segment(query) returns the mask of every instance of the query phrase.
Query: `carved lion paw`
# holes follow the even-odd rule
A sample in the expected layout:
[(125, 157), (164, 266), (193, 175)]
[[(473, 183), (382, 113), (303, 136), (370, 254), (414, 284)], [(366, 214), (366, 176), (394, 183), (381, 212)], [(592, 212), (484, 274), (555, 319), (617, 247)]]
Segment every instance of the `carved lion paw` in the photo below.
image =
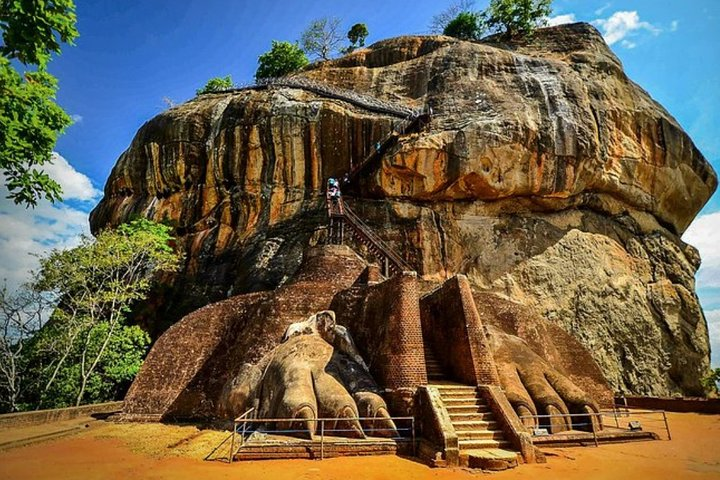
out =
[(501, 383), (510, 402), (525, 425), (534, 428), (540, 426), (548, 428), (551, 433), (574, 429), (582, 430), (599, 429), (601, 425), (596, 416), (586, 415), (599, 412), (595, 402), (581, 389), (555, 368), (534, 352), (526, 342), (519, 337), (505, 333), (497, 328), (488, 326), (488, 337), (497, 366)]
[[(322, 425), (327, 435), (361, 438), (367, 436), (392, 436), (397, 434), (394, 424), (390, 417), (386, 403), (379, 394), (379, 389), (370, 375), (351, 338), (344, 327), (336, 325), (333, 311), (325, 311), (312, 316), (307, 321), (294, 324), (288, 328), (281, 343), (268, 355), (263, 372), (256, 376), (257, 380), (250, 393), (258, 411), (258, 418), (275, 419), (288, 419), (280, 422), (267, 422), (270, 428), (278, 430), (294, 430), (298, 433), (304, 432), (311, 438), (320, 432), (321, 426), (317, 418), (328, 418)], [(249, 390), (244, 386), (235, 387), (238, 391)]]

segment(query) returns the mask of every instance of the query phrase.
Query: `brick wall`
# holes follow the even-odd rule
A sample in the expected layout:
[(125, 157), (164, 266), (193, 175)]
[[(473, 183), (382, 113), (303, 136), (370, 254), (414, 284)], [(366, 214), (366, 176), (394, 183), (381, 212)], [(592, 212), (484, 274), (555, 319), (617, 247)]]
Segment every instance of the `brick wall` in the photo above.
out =
[(327, 309), (336, 293), (351, 286), (367, 265), (346, 246), (326, 246), (308, 250), (302, 264), (295, 277), (285, 285), (273, 291), (241, 295), (203, 307), (187, 316), (164, 333), (154, 345), (126, 396), (123, 412), (128, 418), (155, 416), (166, 418), (191, 419), (216, 418), (222, 414), (218, 400), (227, 381), (237, 375), (244, 364), (255, 365), (279, 343), (285, 330), (291, 323), (304, 320), (313, 313)]
[(452, 379), (470, 385), (500, 385), (495, 363), (488, 345), (485, 331), (474, 302), (467, 278), (462, 275), (456, 275), (444, 283), (437, 289), (421, 298), (420, 305), (423, 332), (428, 345), (433, 349), (438, 361), (447, 375)]
[(371, 373), (380, 386), (386, 390), (386, 399), (393, 414), (398, 415), (408, 415), (412, 410), (413, 395), (418, 387), (427, 383), (418, 293), (417, 277), (414, 272), (396, 276), (376, 285), (356, 286), (338, 294), (333, 301), (331, 308), (336, 312), (338, 323), (348, 328), (370, 369)]

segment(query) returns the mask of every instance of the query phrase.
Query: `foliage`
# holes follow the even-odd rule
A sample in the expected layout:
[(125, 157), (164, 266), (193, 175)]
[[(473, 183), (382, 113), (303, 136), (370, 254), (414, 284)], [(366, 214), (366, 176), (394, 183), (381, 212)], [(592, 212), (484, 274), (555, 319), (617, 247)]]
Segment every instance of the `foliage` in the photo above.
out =
[[(111, 326), (105, 321), (89, 327), (86, 337), (86, 342), (73, 342), (68, 357), (69, 361), (62, 362), (55, 373), (56, 360), (53, 356), (57, 336), (63, 334), (57, 330), (62, 329), (62, 323), (50, 323), (35, 339), (28, 360), (33, 377), (37, 379), (37, 387), (45, 387), (53, 373), (56, 377), (42, 393), (42, 397), (28, 398), (28, 405), (40, 404), (45, 408), (56, 408), (77, 404), (79, 388), (82, 384), (82, 358), (83, 354), (90, 358), (99, 357), (98, 364), (86, 381), (83, 401), (90, 403), (109, 401), (119, 398), (124, 394), (140, 368), (150, 343), (150, 337), (138, 326), (119, 325), (110, 332)], [(109, 340), (102, 354), (103, 344), (109, 336)]]
[(477, 40), (482, 36), (483, 30), (480, 15), (476, 13), (468, 12), (462, 12), (447, 25), (442, 34), (466, 40)]
[(77, 247), (65, 250), (55, 250), (40, 260), (41, 270), (35, 276), (32, 289), (54, 299), (55, 308), (46, 324), (26, 343), (27, 349), (23, 356), (23, 369), (34, 385), (23, 396), (23, 403), (33, 407), (54, 407), (91, 401), (110, 400), (122, 392), (139, 368), (149, 343), (147, 336), (137, 327), (126, 325), (126, 316), (135, 302), (145, 299), (158, 274), (176, 269), (180, 259), (171, 246), (170, 228), (143, 218), (100, 233), (95, 240), (85, 236)]
[(357, 23), (351, 27), (347, 34), (347, 38), (351, 43), (349, 49), (361, 48), (365, 46), (365, 40), (369, 34), (366, 24), (362, 23)]
[(233, 87), (233, 82), (231, 77), (232, 76), (228, 75), (224, 77), (216, 77), (212, 78), (207, 82), (203, 88), (196, 90), (196, 95), (203, 95), (201, 94), (216, 92), (229, 89)]
[(551, 6), (552, 0), (491, 0), (489, 6), (483, 13), (484, 24), (489, 31), (502, 34), (506, 39), (530, 36), (537, 27), (547, 24), (547, 18), (552, 12)]
[(450, 22), (457, 18), (458, 15), (464, 12), (473, 12), (475, 1), (473, 0), (458, 0), (453, 3), (444, 10), (432, 18), (429, 28), (431, 33), (440, 34), (444, 32)]
[[(49, 161), (58, 136), (71, 123), (71, 119), (55, 102), (57, 80), (45, 70), (53, 53), (60, 54), (61, 43), (71, 44), (77, 37), (75, 7), (72, 0), (0, 0), (0, 26), (2, 30), (3, 44), (0, 48), (0, 150), (0, 168), (3, 172), (10, 197), (16, 203), (34, 207), (42, 197), (52, 201), (60, 200), (61, 187), (38, 167)], [(25, 66), (36, 66), (37, 70), (20, 73), (10, 60), (15, 60)]]
[(49, 61), (52, 53), (60, 54), (60, 42), (72, 44), (73, 39), (77, 38), (75, 6), (72, 0), (54, 0), (50, 1), (34, 0), (0, 0), (0, 27), (3, 32), (3, 45), (0, 50), (4, 57), (18, 60), (24, 64), (38, 65), (44, 67)]
[(324, 17), (319, 19), (313, 20), (307, 28), (302, 34), (300, 44), (304, 52), (322, 60), (326, 60), (330, 59), (331, 55), (338, 50), (343, 38), (339, 32), (341, 22), (339, 18), (333, 17)]
[(706, 393), (714, 395), (718, 395), (718, 386), (720, 386), (720, 368), (716, 368), (710, 370), (708, 374), (702, 379), (702, 384), (705, 389)]
[(9, 292), (6, 285), (0, 291), (0, 327), (2, 334), (0, 341), (0, 412), (13, 412), (22, 408), (20, 401), (24, 394), (31, 386), (31, 378), (26, 374), (28, 346), (42, 325), (43, 314), (49, 305), (44, 297), (40, 293), (26, 286), (21, 287), (17, 292)]
[(281, 77), (297, 71), (306, 66), (309, 62), (307, 56), (298, 45), (285, 41), (272, 41), (272, 45), (271, 50), (261, 55), (258, 60), (259, 65), (255, 77), (258, 79)]

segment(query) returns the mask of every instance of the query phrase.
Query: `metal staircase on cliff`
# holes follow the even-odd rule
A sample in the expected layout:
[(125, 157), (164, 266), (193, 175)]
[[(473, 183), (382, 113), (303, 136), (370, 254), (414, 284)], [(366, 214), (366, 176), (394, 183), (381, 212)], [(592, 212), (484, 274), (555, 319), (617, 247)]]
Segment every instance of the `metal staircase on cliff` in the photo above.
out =
[[(291, 85), (312, 90), (318, 94), (318, 87), (326, 94), (330, 93), (337, 97), (358, 103), (358, 97), (364, 102), (377, 101), (385, 113), (404, 115), (402, 122), (394, 126), (390, 132), (376, 143), (369, 154), (351, 168), (343, 178), (344, 188), (354, 185), (361, 173), (365, 172), (369, 167), (380, 160), (390, 148), (396, 145), (400, 136), (421, 130), (430, 120), (432, 110), (410, 110), (405, 107), (400, 107), (366, 96), (312, 83), (308, 87), (306, 79), (302, 79), (300, 84), (293, 83), (299, 79), (287, 79), (274, 85), (288, 86), (288, 80)], [(382, 272), (385, 277), (415, 270), (410, 266), (364, 222), (359, 218), (341, 197), (331, 198), (327, 196), (326, 200), (329, 223), (328, 234), (328, 242), (334, 244), (342, 244), (350, 236), (363, 245), (381, 262)], [(373, 109), (380, 110), (376, 104)], [(332, 92), (326, 91), (331, 88)]]
[(366, 224), (358, 217), (341, 197), (335, 200), (328, 199), (327, 203), (329, 222), (329, 228), (328, 239), (331, 244), (342, 244), (350, 236), (360, 243), (366, 246), (369, 252), (373, 254), (381, 263), (383, 275), (387, 277), (414, 270), (385, 242)]

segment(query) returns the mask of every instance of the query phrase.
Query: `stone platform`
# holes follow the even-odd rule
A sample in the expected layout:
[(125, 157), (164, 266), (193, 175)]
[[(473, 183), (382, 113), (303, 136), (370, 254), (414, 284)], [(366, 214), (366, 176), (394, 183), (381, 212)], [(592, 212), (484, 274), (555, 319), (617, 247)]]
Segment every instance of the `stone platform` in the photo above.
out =
[(318, 438), (311, 440), (279, 435), (263, 434), (262, 440), (249, 440), (234, 456), (234, 461), (253, 460), (286, 459), (315, 459), (345, 456), (413, 454), (412, 441), (397, 440), (378, 437), (370, 437), (363, 439), (354, 439), (326, 436), (322, 441)]
[[(573, 431), (564, 432), (545, 436), (537, 436), (533, 437), (533, 444), (538, 447), (566, 446), (577, 445), (590, 445), (595, 443), (595, 437), (591, 432)], [(596, 435), (598, 444), (638, 441), (659, 440), (658, 434), (648, 431), (638, 431), (616, 430), (606, 427), (604, 431), (598, 432)]]

